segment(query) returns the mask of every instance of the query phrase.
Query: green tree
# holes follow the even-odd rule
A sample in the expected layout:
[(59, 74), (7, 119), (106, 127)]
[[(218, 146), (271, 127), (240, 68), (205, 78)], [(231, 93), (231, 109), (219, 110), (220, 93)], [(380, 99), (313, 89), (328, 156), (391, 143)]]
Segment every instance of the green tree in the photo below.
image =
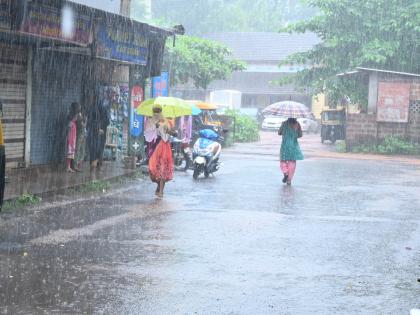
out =
[(288, 79), (303, 87), (311, 87), (315, 93), (327, 92), (334, 102), (346, 95), (356, 102), (363, 105), (367, 103), (367, 91), (366, 82), (362, 82), (356, 78), (339, 79), (336, 74), (353, 70), (359, 66), (380, 68), (390, 70), (420, 73), (420, 2), (416, 0), (308, 0), (310, 5), (318, 8), (320, 13), (310, 20), (298, 22), (286, 28), (291, 32), (313, 32), (318, 35), (322, 42), (309, 51), (292, 55), (282, 64), (305, 64), (309, 66)]
[(229, 78), (234, 71), (240, 71), (245, 69), (245, 65), (243, 62), (233, 59), (231, 52), (226, 46), (213, 41), (187, 36), (178, 36), (175, 47), (174, 48), (170, 39), (166, 46), (164, 62), (164, 66), (171, 71), (171, 86), (180, 83), (186, 83), (191, 79), (197, 88), (201, 88), (206, 89), (209, 84), (215, 80), (223, 80)]

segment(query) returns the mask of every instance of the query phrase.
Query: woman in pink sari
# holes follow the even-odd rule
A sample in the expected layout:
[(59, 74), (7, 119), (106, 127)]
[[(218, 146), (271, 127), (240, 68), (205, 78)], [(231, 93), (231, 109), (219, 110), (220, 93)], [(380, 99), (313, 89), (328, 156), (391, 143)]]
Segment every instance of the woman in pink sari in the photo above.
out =
[(81, 109), (80, 105), (75, 102), (71, 104), (70, 110), (68, 116), (68, 124), (67, 147), (67, 172), (73, 173), (79, 171), (74, 164), (75, 155), (76, 151), (77, 127), (77, 119)]

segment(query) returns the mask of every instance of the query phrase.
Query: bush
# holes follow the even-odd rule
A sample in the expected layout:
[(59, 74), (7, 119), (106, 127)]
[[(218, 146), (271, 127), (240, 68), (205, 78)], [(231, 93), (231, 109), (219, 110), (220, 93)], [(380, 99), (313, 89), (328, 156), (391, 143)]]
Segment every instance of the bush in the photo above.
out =
[(360, 144), (362, 145), (354, 146), (351, 150), (351, 152), (356, 153), (377, 153), (377, 149), (375, 145), (371, 144)]
[(390, 137), (385, 138), (384, 140), (377, 148), (378, 153), (383, 154), (416, 154), (420, 153), (420, 145), (409, 142), (397, 137), (390, 136)]
[(251, 117), (247, 115), (239, 113), (238, 111), (232, 110), (226, 110), (225, 114), (234, 118), (235, 120), (235, 130), (234, 135), (235, 135), (233, 140), (236, 142), (251, 142), (259, 140), (259, 132), (258, 123)]
[(346, 145), (345, 141), (340, 141), (335, 144), (335, 148), (336, 152), (341, 153), (346, 153), (347, 151)]
[(373, 144), (363, 144), (353, 147), (351, 151), (354, 153), (375, 153), (389, 155), (399, 154), (406, 155), (411, 155), (420, 154), (420, 144), (413, 143), (401, 138), (393, 136), (387, 136), (381, 143), (377, 145)]

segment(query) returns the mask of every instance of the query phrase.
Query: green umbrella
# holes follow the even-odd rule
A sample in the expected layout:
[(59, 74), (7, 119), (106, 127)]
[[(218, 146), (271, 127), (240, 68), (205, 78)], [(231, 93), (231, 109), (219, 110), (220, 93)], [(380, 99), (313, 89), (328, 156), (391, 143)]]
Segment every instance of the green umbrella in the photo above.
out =
[(173, 118), (183, 116), (188, 116), (192, 115), (193, 107), (185, 101), (179, 98), (171, 97), (157, 97), (157, 98), (144, 101), (137, 109), (137, 113), (140, 115), (151, 117), (153, 116), (153, 108), (157, 106), (162, 107), (162, 115), (167, 118)]

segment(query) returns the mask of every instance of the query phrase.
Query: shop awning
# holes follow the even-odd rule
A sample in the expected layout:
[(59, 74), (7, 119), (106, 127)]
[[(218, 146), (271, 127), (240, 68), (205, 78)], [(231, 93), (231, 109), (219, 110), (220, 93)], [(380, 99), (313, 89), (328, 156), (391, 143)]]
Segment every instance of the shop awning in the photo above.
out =
[[(0, 27), (12, 35), (24, 40), (50, 43), (50, 45), (44, 45), (43, 49), (54, 49), (64, 50), (71, 53), (89, 53), (98, 58), (118, 61), (124, 63), (149, 67), (151, 73), (160, 72), (164, 46), (168, 36), (173, 35), (174, 31), (153, 26), (116, 14), (111, 13), (63, 0), (22, 0), (18, 1), (0, 0)], [(71, 24), (64, 28), (66, 15), (70, 20)], [(86, 49), (78, 49), (74, 47), (85, 47)]]

